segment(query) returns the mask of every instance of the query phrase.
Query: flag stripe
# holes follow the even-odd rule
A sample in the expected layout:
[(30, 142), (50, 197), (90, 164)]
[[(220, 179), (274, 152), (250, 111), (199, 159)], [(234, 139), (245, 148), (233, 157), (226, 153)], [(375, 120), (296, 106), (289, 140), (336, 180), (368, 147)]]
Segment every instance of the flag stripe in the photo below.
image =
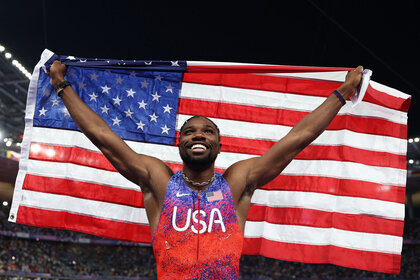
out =
[[(100, 201), (83, 199), (69, 196), (25, 190), (22, 190), (22, 200), (21, 205), (48, 210), (65, 211), (63, 212), (75, 213), (98, 218), (146, 225), (148, 222), (147, 216), (144, 208), (139, 208)], [(107, 209), (107, 211), (98, 212), (97, 209)]]
[(293, 191), (270, 191), (258, 189), (254, 193), (251, 200), (252, 204), (263, 205), (273, 207), (290, 207), (305, 208), (333, 212), (337, 212), (351, 214), (372, 215), (391, 219), (404, 220), (404, 204), (373, 199), (347, 196), (340, 196), (322, 193)]
[(256, 205), (251, 205), (247, 219), (247, 221), (261, 222), (265, 220), (266, 221), (273, 224), (283, 224), (307, 226), (326, 228), (332, 227), (344, 230), (383, 234), (399, 236), (403, 235), (404, 223), (403, 219), (400, 221), (371, 216), (354, 214), (348, 214), (333, 212), (329, 212), (318, 210), (302, 208), (278, 207), (272, 207)]
[(26, 175), (22, 188), (24, 190), (35, 191), (45, 193), (64, 195), (92, 200), (120, 204), (140, 208), (144, 208), (143, 195), (139, 188), (136, 190), (132, 190), (108, 186), (69, 179), (64, 179), (51, 177), (39, 176), (31, 174)]
[(272, 258), (276, 258), (291, 261), (295, 261), (313, 263), (330, 263), (343, 266), (360, 269), (389, 273), (394, 273), (398, 274), (400, 271), (401, 255), (397, 254), (393, 254), (376, 252), (371, 252), (363, 250), (357, 250), (339, 247), (331, 245), (322, 245), (298, 244), (292, 243), (273, 241), (262, 238), (244, 238), (244, 248), (243, 253), (253, 255), (261, 255)]
[(273, 224), (266, 222), (256, 222), (248, 221), (243, 235), (247, 238), (263, 238), (274, 241), (301, 244), (324, 245), (332, 245), (350, 249), (371, 251), (394, 254), (400, 253), (402, 246), (402, 237), (398, 237), (389, 235), (377, 234), (361, 232), (349, 231), (333, 228), (324, 228), (290, 225)]
[[(204, 115), (208, 117), (229, 119), (232, 120), (238, 120), (257, 123), (276, 124), (287, 126), (293, 126), (310, 112), (302, 112), (283, 109), (254, 107), (256, 106), (241, 105), (211, 101), (188, 99), (182, 98), (179, 102), (178, 112), (181, 114), (194, 115)], [(352, 131), (401, 138), (405, 138), (407, 134), (407, 126), (391, 122), (386, 120), (375, 118), (368, 119), (349, 115), (339, 115), (332, 121), (326, 130), (332, 130), (347, 129)]]
[[(239, 105), (256, 107), (260, 107), (260, 111), (270, 108), (279, 110), (279, 112), (284, 112), (281, 110), (288, 110), (294, 113), (308, 113), (312, 111), (324, 101), (328, 95), (324, 97), (301, 95), (293, 93), (258, 90), (243, 88), (235, 88), (189, 83), (183, 82), (179, 100), (188, 99), (206, 101), (218, 102), (235, 105)], [(372, 103), (362, 102), (357, 107), (356, 111), (350, 103), (343, 106), (337, 116), (349, 115), (361, 117), (367, 117), (388, 120), (400, 124), (406, 125), (407, 116), (406, 113), (393, 109), (386, 108)], [(206, 111), (211, 111), (211, 108), (207, 108)], [(235, 114), (235, 112), (230, 113)]]
[(347, 71), (354, 70), (354, 68), (321, 67), (303, 66), (274, 65), (266, 64), (251, 64), (247, 63), (227, 62), (198, 61), (197, 61), (188, 61), (187, 68), (187, 72), (196, 73), (208, 73), (206, 72), (215, 73), (231, 73), (229, 72), (238, 73), (243, 73), (241, 72), (250, 73), (261, 72), (265, 73), (269, 72), (282, 73), (307, 72), (316, 72), (323, 71), (321, 72), (340, 71)]
[(303, 191), (310, 191), (329, 194), (334, 194), (342, 196), (349, 196), (369, 198), (393, 202), (405, 204), (405, 186), (399, 186), (387, 185), (370, 182), (361, 181), (319, 176), (289, 175), (281, 174), (268, 184), (262, 187), (262, 189), (269, 190), (280, 190)]
[(88, 233), (113, 239), (131, 241), (141, 243), (151, 243), (151, 234), (149, 225), (143, 225), (105, 219), (61, 211), (55, 210), (56, 211), (41, 209), (20, 205), (19, 210), (19, 214), (16, 222), (28, 225), (43, 227), (65, 229)]
[[(264, 75), (245, 74), (235, 73), (231, 74), (219, 73), (185, 73), (183, 77), (183, 82), (211, 85), (217, 85), (235, 88), (242, 88), (258, 90), (264, 90), (269, 91), (294, 93), (302, 95), (321, 96), (326, 97), (341, 84), (337, 82), (323, 81), (318, 81), (307, 79), (297, 78), (297, 79)], [(388, 94), (374, 89), (370, 86), (365, 94), (364, 101), (372, 103), (389, 108), (408, 112), (409, 100), (407, 106), (407, 99), (394, 96)]]

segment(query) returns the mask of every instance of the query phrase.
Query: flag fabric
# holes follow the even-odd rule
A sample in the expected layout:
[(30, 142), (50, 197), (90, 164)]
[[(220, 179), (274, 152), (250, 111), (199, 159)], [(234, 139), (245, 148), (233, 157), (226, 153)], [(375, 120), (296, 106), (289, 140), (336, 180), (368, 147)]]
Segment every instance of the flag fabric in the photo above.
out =
[[(85, 102), (103, 118), (135, 151), (162, 159), (175, 171), (183, 169), (176, 145), (180, 128), (185, 120), (194, 115), (208, 116), (220, 127), (222, 150), (216, 162), (216, 171), (221, 172), (237, 161), (261, 155), (280, 139), (302, 118), (318, 106), (344, 79), (348, 68), (306, 67), (207, 62), (112, 60), (90, 59), (58, 56), (45, 49), (33, 74), (29, 87), (25, 127), (20, 164), (9, 221), (42, 227), (63, 228), (121, 240), (150, 243), (151, 237), (140, 188), (121, 176), (90, 141), (78, 130), (61, 101), (56, 95), (45, 72), (54, 59), (59, 59), (68, 65), (67, 79)], [(256, 254), (284, 260), (313, 263), (330, 263), (354, 268), (399, 274), (401, 260), (406, 174), (406, 155), (407, 113), (411, 96), (371, 80), (363, 101), (353, 108), (349, 103), (343, 107), (324, 133), (298, 155), (277, 178), (254, 192), (245, 228), (243, 254)]]

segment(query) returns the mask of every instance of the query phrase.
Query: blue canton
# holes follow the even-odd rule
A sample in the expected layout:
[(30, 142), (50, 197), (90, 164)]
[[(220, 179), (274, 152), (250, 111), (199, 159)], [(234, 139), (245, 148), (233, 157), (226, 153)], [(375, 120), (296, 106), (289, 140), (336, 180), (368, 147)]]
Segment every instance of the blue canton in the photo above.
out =
[[(152, 62), (136, 62), (137, 67), (111, 67), (103, 68), (95, 67), (94, 62), (82, 65), (85, 61), (81, 59), (66, 58), (72, 63), (67, 63), (68, 67), (66, 78), (83, 101), (106, 121), (110, 128), (123, 139), (130, 140), (166, 144), (173, 144), (175, 137), (176, 118), (181, 81), (185, 66), (185, 62), (165, 62), (159, 61), (159, 66), (154, 66)], [(65, 129), (78, 130), (62, 101), (55, 93), (54, 89), (50, 84), (49, 76), (40, 70), (36, 107), (34, 117), (34, 126), (38, 126)], [(114, 60), (111, 64), (117, 66), (122, 62)], [(101, 60), (99, 65), (103, 65), (107, 61)]]

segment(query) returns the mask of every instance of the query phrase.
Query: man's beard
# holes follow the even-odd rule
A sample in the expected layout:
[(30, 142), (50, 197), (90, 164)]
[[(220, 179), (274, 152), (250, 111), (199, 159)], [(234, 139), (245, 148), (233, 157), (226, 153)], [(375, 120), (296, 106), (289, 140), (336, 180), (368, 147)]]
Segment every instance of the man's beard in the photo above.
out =
[(193, 157), (187, 153), (180, 153), (180, 155), (184, 163), (192, 168), (205, 168), (211, 166), (215, 161), (217, 157), (217, 155), (212, 155), (210, 152), (207, 156), (203, 157)]

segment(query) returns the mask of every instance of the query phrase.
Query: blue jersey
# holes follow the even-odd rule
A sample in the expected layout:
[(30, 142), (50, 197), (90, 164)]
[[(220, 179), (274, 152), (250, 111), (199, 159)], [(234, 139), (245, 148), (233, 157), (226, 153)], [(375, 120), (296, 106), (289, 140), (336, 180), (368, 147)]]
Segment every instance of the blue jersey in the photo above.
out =
[(177, 172), (171, 178), (167, 188), (159, 222), (152, 238), (152, 242), (157, 265), (158, 279), (238, 279), (239, 271), (239, 262), (242, 251), (243, 235), (237, 221), (236, 212), (229, 185), (220, 173), (215, 173), (215, 179), (211, 186), (201, 191), (195, 191), (188, 187), (183, 180), (181, 172)]

